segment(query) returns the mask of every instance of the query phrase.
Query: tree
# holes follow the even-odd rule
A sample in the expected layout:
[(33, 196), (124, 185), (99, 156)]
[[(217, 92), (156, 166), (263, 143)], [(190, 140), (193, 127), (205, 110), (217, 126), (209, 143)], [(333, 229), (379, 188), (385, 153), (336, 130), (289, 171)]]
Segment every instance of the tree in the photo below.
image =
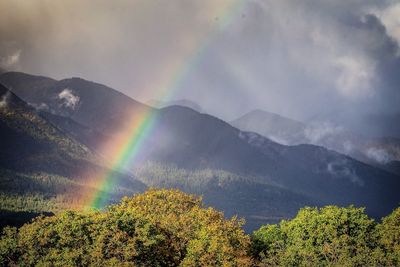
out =
[(273, 225), (263, 226), (251, 236), (253, 240), (252, 252), (264, 265), (295, 266), (371, 266), (378, 265), (381, 257), (380, 251), (376, 249), (377, 245), (377, 241), (375, 229), (376, 223), (364, 213), (364, 209), (351, 207), (341, 208), (334, 206), (328, 206), (320, 209), (316, 208), (302, 208), (294, 219), (287, 221), (283, 221), (278, 225)]
[(219, 212), (212, 208), (205, 208), (201, 200), (193, 195), (186, 194), (178, 190), (168, 190), (164, 189), (160, 190), (151, 189), (146, 192), (133, 198), (124, 198), (121, 204), (110, 209), (115, 213), (135, 214), (147, 220), (151, 223), (157, 225), (162, 229), (167, 230), (170, 235), (168, 240), (169, 244), (169, 251), (166, 251), (170, 258), (173, 258), (176, 265), (180, 264), (183, 266), (247, 266), (251, 264), (251, 260), (248, 255), (248, 251), (250, 244), (250, 240), (241, 227), (244, 222), (233, 218), (225, 221), (223, 213)]
[(0, 265), (87, 266), (245, 266), (249, 266), (252, 262), (247, 252), (251, 241), (241, 228), (242, 222), (233, 218), (229, 220), (225, 220), (222, 213), (210, 208), (205, 208), (200, 199), (176, 190), (156, 190), (152, 189), (143, 194), (137, 195), (131, 198), (124, 198), (120, 205), (110, 206), (105, 212), (95, 211), (75, 212), (69, 211), (50, 217), (40, 217), (18, 229), (12, 228), (6, 228), (0, 243)]
[(386, 217), (382, 219), (382, 223), (377, 227), (379, 236), (379, 242), (386, 254), (384, 258), (386, 266), (400, 266), (400, 208), (396, 208), (391, 214)]

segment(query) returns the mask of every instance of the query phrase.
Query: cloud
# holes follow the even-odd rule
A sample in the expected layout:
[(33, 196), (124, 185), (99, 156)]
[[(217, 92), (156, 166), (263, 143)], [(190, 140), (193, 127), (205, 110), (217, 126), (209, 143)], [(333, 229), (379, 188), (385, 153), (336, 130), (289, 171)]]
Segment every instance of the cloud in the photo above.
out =
[[(400, 3), (395, 3), (392, 5), (390, 5), (385, 8), (381, 10), (374, 10), (377, 15), (381, 20), (385, 26), (387, 30), (389, 35), (396, 39), (399, 44), (400, 40)], [(397, 55), (399, 56), (399, 52)]]
[(336, 59), (334, 62), (340, 69), (340, 73), (337, 78), (336, 85), (339, 92), (345, 96), (353, 97), (359, 95), (370, 96), (372, 93), (374, 82), (373, 84), (374, 74), (374, 67), (373, 65), (363, 61), (363, 59), (358, 60), (354, 58), (346, 56), (344, 56)]
[(58, 94), (58, 99), (62, 100), (62, 104), (61, 105), (71, 109), (73, 110), (78, 106), (80, 99), (80, 97), (76, 95), (74, 95), (72, 90), (67, 88), (66, 88)]
[(2, 109), (7, 108), (8, 104), (9, 98), (11, 95), (10, 91), (8, 91), (3, 95), (1, 96), (0, 103), (0, 108)]
[(20, 67), (20, 61), (22, 50), (13, 48), (10, 49), (10, 45), (0, 43), (0, 50), (1, 48), (0, 57), (0, 70), (4, 70), (1, 72), (13, 70), (18, 70)]
[(304, 131), (305, 136), (309, 141), (311, 143), (316, 144), (320, 142), (329, 137), (338, 137), (338, 135), (344, 133), (344, 128), (340, 126), (334, 125), (333, 123), (329, 122), (316, 122), (308, 125), (307, 126)]
[(366, 150), (366, 156), (372, 160), (382, 164), (386, 164), (393, 160), (391, 156), (385, 149), (382, 148), (378, 148), (372, 147)]
[(349, 161), (342, 159), (344, 160), (338, 160), (328, 163), (327, 168), (328, 173), (329, 173), (334, 176), (339, 177), (344, 177), (348, 178), (351, 182), (355, 184), (355, 185), (362, 186), (364, 185), (364, 181), (357, 175), (355, 170), (351, 167)]
[(351, 154), (349, 153), (353, 152), (356, 147), (355, 146), (351, 141), (347, 140), (346, 139), (343, 143), (343, 147), (344, 151), (346, 154)]
[(44, 103), (37, 104), (33, 103), (27, 103), (31, 106), (37, 110), (42, 111), (50, 111), (50, 109), (48, 105)]

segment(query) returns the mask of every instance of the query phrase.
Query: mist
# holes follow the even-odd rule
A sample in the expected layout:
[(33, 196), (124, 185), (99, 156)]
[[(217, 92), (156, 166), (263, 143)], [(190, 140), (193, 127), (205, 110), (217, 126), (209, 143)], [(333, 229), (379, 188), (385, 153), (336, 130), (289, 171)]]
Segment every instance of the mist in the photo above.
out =
[[(71, 77), (80, 77), (108, 85), (142, 102), (152, 99), (164, 101), (167, 95), (170, 100), (188, 99), (197, 103), (207, 112), (229, 121), (255, 109), (261, 109), (306, 122), (321, 121), (339, 129), (343, 127), (368, 135), (383, 136), (400, 136), (400, 49), (400, 4), (396, 1), (313, 1), (309, 0), (295, 1), (250, 0), (246, 1), (212, 0), (202, 1), (92, 1), (84, 0), (61, 1), (39, 0), (34, 1), (6, 0), (0, 2), (0, 71), (19, 71), (61, 79)], [(72, 105), (75, 100), (67, 91), (62, 97)]]

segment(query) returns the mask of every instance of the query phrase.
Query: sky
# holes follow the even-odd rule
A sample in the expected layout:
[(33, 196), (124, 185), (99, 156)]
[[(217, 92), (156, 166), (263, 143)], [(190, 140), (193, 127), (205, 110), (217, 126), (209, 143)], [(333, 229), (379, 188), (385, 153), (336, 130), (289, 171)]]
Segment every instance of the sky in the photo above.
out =
[(5, 71), (19, 71), (61, 79), (71, 77), (80, 77), (107, 85), (143, 102), (153, 99), (164, 101), (185, 98), (200, 104), (204, 110), (225, 120), (232, 120), (254, 109), (261, 109), (302, 121), (329, 121), (367, 134), (400, 136), (400, 1), (372, 0), (324, 1), (315, 0), (281, 1), (269, 0), (134, 0), (130, 1), (82, 0), (57, 1), (49, 0), (2, 0), (0, 4), (0, 70)]

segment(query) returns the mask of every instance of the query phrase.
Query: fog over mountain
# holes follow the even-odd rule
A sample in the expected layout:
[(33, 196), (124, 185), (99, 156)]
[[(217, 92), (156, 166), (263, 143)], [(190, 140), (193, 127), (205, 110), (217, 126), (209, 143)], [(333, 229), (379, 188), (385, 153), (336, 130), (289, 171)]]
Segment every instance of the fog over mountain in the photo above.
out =
[(400, 138), (369, 138), (359, 133), (355, 133), (329, 123), (323, 123), (316, 121), (307, 124), (261, 110), (254, 110), (229, 123), (235, 127), (243, 131), (247, 131), (257, 133), (281, 144), (288, 145), (311, 144), (321, 146), (349, 156), (366, 163), (374, 165), (399, 174), (398, 167), (400, 160)]
[[(21, 71), (60, 79), (66, 77), (82, 77), (114, 87), (125, 94), (143, 102), (152, 99), (166, 100), (160, 91), (166, 90), (169, 100), (188, 99), (197, 103), (209, 112), (225, 120), (232, 120), (254, 109), (262, 109), (305, 122), (312, 120), (327, 121), (366, 135), (381, 136), (400, 136), (399, 116), (400, 110), (400, 49), (400, 2), (387, 0), (379, 1), (318, 1), (314, 0), (292, 1), (253, 0), (245, 1), (124, 1), (62, 1), (37, 0), (33, 1), (10, 1), (0, 1), (0, 69)], [(62, 96), (73, 104), (74, 99), (66, 91)]]

